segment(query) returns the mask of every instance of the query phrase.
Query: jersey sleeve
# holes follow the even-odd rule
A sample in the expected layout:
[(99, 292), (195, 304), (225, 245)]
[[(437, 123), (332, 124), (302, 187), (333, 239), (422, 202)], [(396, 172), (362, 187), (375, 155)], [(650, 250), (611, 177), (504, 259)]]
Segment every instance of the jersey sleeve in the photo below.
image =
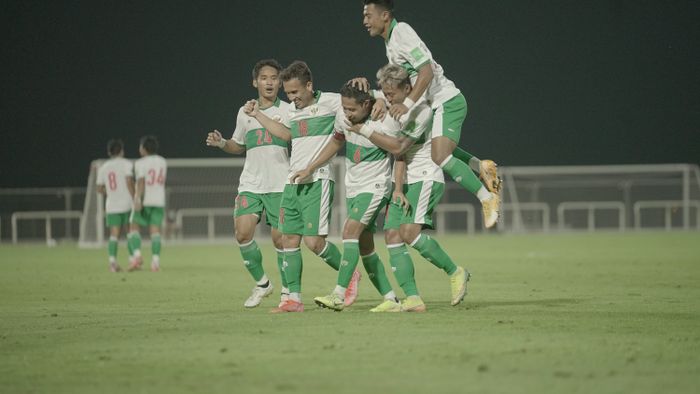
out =
[(429, 138), (430, 129), (432, 124), (432, 111), (429, 107), (422, 105), (423, 106), (413, 107), (416, 108), (404, 122), (402, 122), (401, 128), (401, 133), (411, 139), (418, 140), (423, 135), (427, 133), (426, 137)]
[(425, 44), (411, 26), (405, 23), (399, 23), (394, 30), (393, 34), (395, 34), (398, 51), (401, 58), (411, 65), (413, 69), (417, 70), (432, 61), (432, 54)]
[(133, 163), (129, 162), (131, 161), (126, 160), (124, 163), (123, 168), (124, 173), (127, 179), (128, 178), (132, 178), (134, 177), (133, 172)]
[(344, 112), (341, 107), (340, 109), (336, 111), (335, 121), (334, 128), (334, 132), (337, 134), (345, 135), (346, 133), (346, 129), (347, 127), (345, 123), (346, 119)]
[(141, 160), (137, 160), (134, 165), (134, 169), (135, 177), (136, 179), (145, 178), (145, 169), (143, 164), (144, 164)]
[(241, 107), (238, 112), (236, 120), (236, 126), (231, 138), (233, 141), (239, 145), (245, 145), (245, 137), (246, 131), (245, 126), (245, 122), (243, 117), (246, 116)]

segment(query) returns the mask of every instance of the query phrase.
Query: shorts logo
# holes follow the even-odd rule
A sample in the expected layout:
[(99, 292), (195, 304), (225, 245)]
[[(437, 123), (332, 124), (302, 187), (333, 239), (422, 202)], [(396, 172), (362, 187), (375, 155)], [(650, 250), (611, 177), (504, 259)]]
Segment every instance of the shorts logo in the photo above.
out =
[(460, 183), (462, 180), (462, 178), (463, 177), (459, 176), (455, 178), (455, 182)]
[(341, 266), (346, 266), (350, 263), (348, 261), (344, 260), (341, 262)]
[(359, 212), (359, 208), (355, 207), (353, 209), (353, 213), (357, 213)]
[(396, 267), (391, 266), (393, 267), (391, 267), (392, 271), (392, 272), (396, 272)]
[(311, 229), (313, 226), (313, 224), (311, 223), (307, 223), (307, 228)]
[(244, 264), (245, 266), (249, 266), (250, 265), (250, 261), (246, 260), (245, 259)]

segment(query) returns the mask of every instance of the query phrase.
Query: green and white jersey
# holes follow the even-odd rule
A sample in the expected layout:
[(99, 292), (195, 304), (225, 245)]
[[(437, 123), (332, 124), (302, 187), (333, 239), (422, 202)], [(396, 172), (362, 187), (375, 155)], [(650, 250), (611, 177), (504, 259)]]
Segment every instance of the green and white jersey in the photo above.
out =
[[(246, 158), (239, 182), (238, 192), (249, 192), (263, 194), (283, 191), (289, 171), (289, 162), (287, 142), (269, 133), (256, 119), (245, 114), (242, 106), (237, 115), (236, 127), (231, 138), (235, 143), (246, 147)], [(293, 106), (288, 103), (281, 101), (278, 97), (273, 106), (260, 110), (266, 115), (275, 121), (283, 123)]]
[(409, 112), (400, 118), (401, 128), (401, 133), (407, 137), (413, 139), (414, 143), (405, 154), (405, 158), (407, 166), (407, 184), (412, 184), (417, 182), (429, 180), (444, 183), (444, 177), (442, 169), (434, 163), (431, 157), (431, 135), (433, 116), (433, 111), (424, 100), (420, 100)]
[(136, 160), (134, 165), (136, 180), (144, 178), (145, 188), (143, 192), (143, 206), (152, 207), (165, 207), (165, 184), (167, 173), (167, 166), (166, 161), (161, 155), (148, 155)]
[[(310, 163), (316, 159), (318, 155), (333, 136), (334, 125), (337, 114), (342, 113), (341, 99), (339, 93), (332, 93), (316, 91), (314, 95), (316, 101), (305, 108), (297, 109), (292, 105), (288, 119), (283, 120), (283, 124), (290, 129), (292, 140), (292, 149), (290, 161), (290, 175), (307, 168)], [(317, 169), (313, 174), (313, 181), (308, 181), (307, 184), (322, 179), (334, 180), (329, 161), (327, 164)]]
[[(338, 116), (335, 127), (335, 138), (346, 140), (346, 169), (345, 182), (347, 198), (353, 198), (362, 193), (378, 194), (387, 196), (391, 189), (391, 164), (389, 154), (381, 148), (375, 145), (368, 139), (361, 135), (348, 131), (344, 121), (346, 116)], [(369, 127), (373, 130), (394, 137), (399, 136), (401, 127), (399, 123), (390, 116), (386, 116), (383, 121), (376, 121), (368, 120)]]
[(424, 66), (431, 66), (433, 73), (433, 79), (424, 96), (433, 108), (437, 108), (445, 102), (459, 94), (460, 91), (453, 82), (445, 77), (442, 67), (434, 60), (430, 51), (426, 45), (417, 34), (410, 25), (404, 22), (398, 22), (395, 18), (391, 23), (387, 40), (385, 41), (386, 49), (386, 53), (389, 63), (401, 66), (407, 70), (414, 85), (417, 79), (417, 70)]
[(133, 177), (133, 166), (132, 162), (121, 157), (108, 159), (98, 170), (97, 175), (97, 185), (105, 186), (106, 196), (106, 201), (105, 212), (108, 214), (129, 212), (132, 208), (132, 196), (128, 189), (127, 182), (127, 178)]

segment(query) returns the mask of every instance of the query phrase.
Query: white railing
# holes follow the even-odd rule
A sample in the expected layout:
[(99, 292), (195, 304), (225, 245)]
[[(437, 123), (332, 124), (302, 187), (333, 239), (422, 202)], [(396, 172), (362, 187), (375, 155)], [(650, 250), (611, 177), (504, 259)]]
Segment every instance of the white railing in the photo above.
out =
[(542, 219), (542, 232), (550, 232), (550, 223), (551, 217), (549, 204), (537, 202), (525, 202), (520, 204), (504, 203), (502, 204), (501, 211), (502, 216), (506, 216), (518, 209), (518, 215), (512, 215), (514, 222), (511, 229), (516, 232), (522, 232), (526, 229), (522, 220), (522, 212), (532, 211), (541, 213)]
[(51, 223), (52, 219), (82, 219), (82, 212), (78, 211), (30, 211), (26, 212), (14, 212), (11, 217), (12, 229), (12, 240), (13, 244), (18, 244), (18, 221), (23, 220), (28, 220), (45, 219), (45, 229), (46, 241), (50, 246), (54, 241), (52, 236)]
[(438, 215), (438, 219), (436, 223), (436, 229), (437, 233), (441, 234), (446, 232), (446, 213), (462, 213), (466, 214), (467, 233), (472, 235), (475, 231), (475, 209), (472, 204), (464, 203), (457, 203), (453, 204), (447, 203), (439, 204), (434, 211)]
[(558, 222), (558, 226), (559, 230), (565, 230), (565, 212), (576, 210), (587, 210), (587, 227), (589, 232), (595, 231), (595, 210), (618, 210), (618, 231), (625, 231), (625, 207), (624, 203), (615, 201), (583, 202), (576, 201), (574, 202), (563, 202), (559, 204), (557, 208)]
[(211, 241), (215, 239), (215, 217), (226, 217), (233, 218), (233, 212), (232, 208), (185, 208), (177, 211), (175, 218), (175, 230), (177, 233), (177, 240), (183, 240), (183, 218), (198, 218), (205, 217), (207, 220), (207, 239)]
[[(642, 230), (642, 211), (652, 209), (664, 209), (664, 230), (669, 231), (673, 228), (672, 223), (672, 211), (675, 210), (682, 209), (683, 205), (683, 201), (675, 200), (656, 200), (652, 201), (639, 201), (633, 204), (634, 218), (634, 225), (636, 230)], [(690, 206), (696, 209), (696, 229), (700, 229), (700, 201), (690, 201)]]

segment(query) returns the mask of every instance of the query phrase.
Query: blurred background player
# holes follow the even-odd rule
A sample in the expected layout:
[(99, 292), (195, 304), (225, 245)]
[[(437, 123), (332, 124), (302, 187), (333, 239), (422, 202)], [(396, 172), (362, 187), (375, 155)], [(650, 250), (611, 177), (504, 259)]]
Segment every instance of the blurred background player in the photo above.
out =
[[(337, 246), (326, 240), (329, 230), (334, 188), (333, 176), (329, 162), (315, 170), (311, 176), (297, 184), (288, 179), (284, 189), (280, 210), (280, 229), (283, 234), (283, 240), (285, 255), (284, 269), (291, 297), (272, 312), (303, 312), (303, 305), (301, 297), (301, 283), (303, 262), (300, 247), (302, 236), (306, 246), (336, 271), (340, 268), (341, 254)], [(341, 109), (341, 102), (339, 93), (314, 91), (312, 74), (307, 64), (301, 61), (295, 61), (282, 71), (280, 77), (289, 100), (294, 106), (284, 124), (270, 118), (260, 110), (258, 102), (254, 100), (249, 101), (244, 108), (244, 112), (257, 120), (274, 135), (287, 141), (292, 140), (292, 148), (290, 160), (290, 175), (307, 168), (310, 163), (315, 160), (326, 144), (332, 139), (336, 115)], [(357, 291), (358, 274), (348, 288), (349, 292)]]
[(142, 264), (140, 226), (148, 227), (150, 235), (152, 256), (151, 265), (151, 271), (156, 272), (160, 270), (160, 263), (161, 241), (160, 229), (163, 222), (165, 202), (165, 185), (167, 173), (167, 167), (166, 160), (158, 154), (159, 143), (155, 136), (149, 135), (141, 137), (139, 151), (141, 158), (134, 163), (134, 170), (136, 181), (130, 223), (129, 243), (134, 255), (129, 268), (129, 272), (140, 268)]
[[(289, 171), (289, 161), (286, 141), (268, 132), (257, 120), (246, 115), (241, 107), (237, 113), (236, 127), (230, 140), (223, 139), (218, 129), (209, 133), (206, 142), (208, 146), (215, 146), (230, 154), (246, 154), (246, 160), (240, 178), (234, 211), (235, 236), (246, 268), (256, 282), (250, 297), (244, 302), (244, 306), (250, 308), (258, 306), (263, 298), (272, 293), (273, 287), (264, 271), (262, 254), (254, 238), (255, 230), (262, 217), (264, 211), (266, 223), (271, 226), (272, 240), (277, 252), (277, 263), (281, 278), (281, 304), (288, 299), (289, 292), (283, 269), (284, 252), (282, 242), (282, 235), (278, 228), (280, 202)], [(281, 65), (274, 59), (265, 59), (256, 63), (253, 69), (253, 85), (258, 91), (259, 110), (273, 120), (280, 121), (286, 118), (293, 106), (277, 98), (280, 85), (279, 74), (282, 69)]]
[[(410, 95), (401, 103), (393, 104), (388, 113), (396, 119), (407, 113), (424, 96), (433, 111), (431, 159), (445, 171), (452, 179), (477, 197), (481, 201), (485, 227), (490, 228), (498, 221), (500, 207), (500, 190), (501, 184), (496, 165), (492, 160), (481, 160), (458, 147), (463, 123), (467, 114), (467, 104), (465, 98), (453, 82), (445, 77), (442, 67), (433, 59), (431, 52), (410, 25), (396, 20), (393, 15), (393, 0), (364, 0), (363, 23), (372, 37), (379, 36), (384, 38), (388, 63), (400, 66), (408, 71), (413, 87)], [(471, 170), (479, 173), (486, 187), (479, 180)], [(365, 79), (362, 84), (365, 90), (369, 89)]]
[(396, 135), (400, 128), (398, 122), (390, 117), (385, 117), (384, 121), (372, 121), (369, 116), (375, 102), (369, 93), (347, 84), (340, 89), (343, 113), (336, 116), (335, 130), (332, 139), (308, 167), (292, 176), (292, 181), (303, 180), (311, 176), (314, 171), (329, 161), (344, 144), (346, 145), (346, 163), (345, 184), (348, 216), (343, 229), (343, 254), (335, 288), (328, 296), (317, 297), (313, 300), (320, 306), (341, 312), (348, 303), (345, 296), (360, 257), (371, 281), (385, 301), (370, 311), (377, 312), (400, 312), (400, 305), (385, 273), (383, 264), (375, 251), (373, 235), (376, 230), (376, 218), (387, 203), (391, 185), (391, 163), (386, 151), (378, 147), (361, 135), (347, 132), (348, 124), (363, 124), (370, 122), (372, 128), (379, 131)]
[[(401, 136), (397, 138), (374, 130), (371, 124), (353, 125), (349, 130), (360, 134), (395, 156), (394, 171), (395, 188), (385, 221), (387, 243), (390, 247), (390, 254), (407, 252), (403, 243), (407, 243), (421, 254), (428, 261), (445, 272), (449, 276), (451, 288), (451, 305), (457, 305), (462, 301), (466, 293), (470, 274), (463, 268), (456, 265), (435, 239), (421, 232), (425, 228), (433, 229), (432, 214), (444, 194), (444, 177), (441, 169), (431, 159), (431, 125), (433, 113), (424, 100), (420, 100), (406, 115), (401, 116)], [(379, 70), (377, 77), (385, 97), (392, 106), (405, 100), (411, 94), (411, 86), (408, 72), (404, 68), (389, 64)], [(415, 284), (414, 269), (411, 261), (401, 260), (401, 264), (394, 267), (397, 281), (408, 297), (402, 302), (402, 310), (409, 312), (425, 312), (425, 306), (419, 295)], [(400, 237), (396, 238), (396, 228)]]
[[(100, 167), (97, 173), (97, 191), (106, 196), (105, 210), (106, 214), (106, 223), (110, 230), (110, 236), (108, 246), (109, 263), (111, 272), (118, 272), (122, 270), (117, 262), (118, 241), (122, 227), (129, 224), (129, 214), (132, 209), (132, 201), (134, 192), (133, 171), (133, 166), (132, 162), (124, 158), (123, 141), (113, 139), (108, 142), (108, 154), (110, 158)], [(132, 253), (129, 248), (130, 258)]]

